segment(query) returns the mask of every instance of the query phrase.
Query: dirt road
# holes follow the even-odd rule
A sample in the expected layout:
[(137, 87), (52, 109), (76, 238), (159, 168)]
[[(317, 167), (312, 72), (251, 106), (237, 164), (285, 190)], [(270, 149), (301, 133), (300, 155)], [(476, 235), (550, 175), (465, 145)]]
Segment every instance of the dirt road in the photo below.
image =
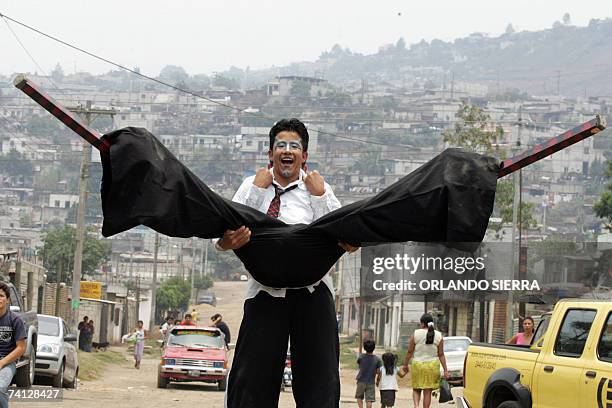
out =
[[(95, 407), (130, 408), (143, 407), (155, 408), (160, 407), (194, 406), (212, 408), (223, 408), (224, 393), (216, 390), (216, 386), (197, 383), (172, 384), (166, 389), (157, 389), (156, 382), (158, 360), (153, 358), (144, 358), (141, 370), (134, 369), (130, 357), (124, 348), (113, 348), (126, 353), (127, 359), (125, 364), (109, 366), (102, 378), (92, 381), (80, 382), (78, 391), (65, 390), (61, 407), (72, 408)], [(232, 330), (232, 336), (236, 337), (242, 316), (242, 305), (245, 282), (217, 282), (214, 289), (218, 299), (218, 304), (216, 308), (206, 305), (196, 306), (200, 320), (207, 319), (215, 312), (221, 313)], [(354, 379), (356, 374), (354, 370), (342, 369), (342, 387), (341, 406), (357, 407), (354, 397), (355, 385)], [(401, 389), (398, 395), (396, 407), (412, 407), (411, 390)], [(296, 407), (289, 387), (287, 391), (281, 393), (279, 408), (291, 408)], [(19, 402), (10, 406), (26, 406)], [(462, 390), (453, 389), (454, 393)], [(446, 404), (440, 406), (454, 406)], [(439, 405), (433, 404), (433, 408)]]

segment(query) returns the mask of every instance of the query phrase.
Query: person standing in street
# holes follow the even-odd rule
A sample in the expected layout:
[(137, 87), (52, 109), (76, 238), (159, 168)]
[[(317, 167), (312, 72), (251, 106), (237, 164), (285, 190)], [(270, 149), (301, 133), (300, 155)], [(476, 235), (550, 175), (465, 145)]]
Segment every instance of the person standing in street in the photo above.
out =
[(145, 339), (147, 338), (147, 333), (144, 328), (144, 324), (142, 320), (139, 320), (133, 334), (134, 338), (135, 336), (136, 341), (134, 345), (134, 352), (135, 368), (140, 370), (141, 361), (143, 356), (145, 343)]
[(193, 322), (197, 325), (198, 319), (198, 313), (195, 308), (193, 308), (191, 314)]
[(432, 391), (439, 388), (440, 378), (440, 363), (442, 366), (445, 379), (448, 379), (449, 374), (444, 353), (443, 338), (442, 333), (434, 329), (433, 317), (429, 314), (425, 312), (420, 319), (421, 328), (416, 330), (410, 339), (408, 351), (405, 358), (403, 369), (408, 371), (408, 365), (410, 362), (410, 368), (413, 392), (413, 397), (414, 407), (418, 408), (422, 395), (423, 403), (423, 408), (430, 408)]
[(163, 347), (167, 340), (167, 339), (169, 332), (174, 324), (174, 320), (172, 316), (168, 316), (165, 321), (162, 325), (160, 329), (160, 331), (162, 335), (162, 344), (161, 346)]
[(222, 315), (217, 313), (212, 316), (211, 317), (211, 321), (213, 326), (217, 327), (224, 335), (224, 339), (225, 341), (226, 347), (229, 347), (229, 343), (231, 342), (231, 337), (230, 330), (228, 326), (222, 319)]
[(373, 340), (367, 340), (363, 342), (363, 347), (366, 352), (358, 357), (357, 362), (359, 369), (356, 379), (357, 381), (356, 392), (355, 396), (359, 408), (363, 408), (363, 402), (365, 399), (367, 408), (372, 408), (372, 405), (375, 401), (375, 382), (380, 373), (380, 369), (382, 365), (381, 359), (374, 355), (375, 343)]
[(78, 347), (79, 349), (84, 351), (85, 349), (85, 343), (87, 336), (88, 335), (84, 332), (88, 330), (88, 320), (89, 320), (88, 316), (84, 316), (83, 320), (79, 323), (77, 328), (79, 332)]
[[(334, 408), (339, 406), (340, 384), (338, 365), (339, 347), (332, 278), (327, 274), (320, 282), (306, 288), (294, 289), (265, 287), (254, 279), (248, 279), (243, 319), (239, 331), (233, 363), (229, 376), (226, 394), (226, 406), (230, 408), (268, 408), (277, 407), (289, 338), (292, 358), (293, 392), (296, 403), (300, 408)], [(271, 168), (260, 168), (255, 175), (245, 179), (232, 200), (251, 207), (289, 224), (308, 224), (341, 206), (331, 188), (317, 171), (309, 172), (307, 167), (309, 135), (305, 125), (296, 118), (279, 120), (270, 130), (268, 156)], [(218, 250), (236, 250), (248, 244), (251, 237), (250, 229), (244, 225), (236, 230), (227, 230), (215, 245)], [(294, 262), (300, 262), (300, 252), (279, 254), (268, 262), (282, 262), (289, 270)], [(352, 251), (358, 249), (344, 243), (339, 243), (345, 250)]]
[[(0, 408), (9, 408), (9, 400), (8, 389), (16, 372), (16, 361), (25, 353), (27, 335), (24, 322), (18, 315), (10, 311), (10, 291), (8, 286), (4, 282), (0, 282)], [(34, 365), (34, 362), (29, 363)]]
[(196, 326), (195, 322), (192, 319), (192, 317), (190, 313), (186, 313), (184, 316), (184, 318), (180, 323), (180, 325), (192, 326)]

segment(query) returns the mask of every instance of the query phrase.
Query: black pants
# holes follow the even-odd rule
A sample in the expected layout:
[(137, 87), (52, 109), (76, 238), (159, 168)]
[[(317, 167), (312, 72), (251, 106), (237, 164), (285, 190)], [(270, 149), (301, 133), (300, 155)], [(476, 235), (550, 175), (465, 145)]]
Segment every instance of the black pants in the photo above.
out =
[(292, 386), (297, 408), (335, 408), (339, 406), (340, 390), (340, 382), (338, 369), (339, 349), (336, 315), (332, 296), (327, 286), (322, 283), (315, 287), (315, 291), (311, 294), (308, 289), (288, 289), (285, 298), (276, 298), (263, 291), (258, 293), (256, 297), (245, 301), (243, 318), (237, 342), (234, 359), (228, 381), (227, 398), (227, 408), (277, 408), (289, 337), (291, 353), (293, 382)]

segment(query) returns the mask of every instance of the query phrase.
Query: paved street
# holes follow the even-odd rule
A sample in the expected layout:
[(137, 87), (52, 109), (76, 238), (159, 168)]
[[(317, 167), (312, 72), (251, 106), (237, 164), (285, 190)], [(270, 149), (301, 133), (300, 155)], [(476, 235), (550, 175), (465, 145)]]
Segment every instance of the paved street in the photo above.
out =
[[(158, 359), (154, 358), (146, 358), (143, 362), (141, 370), (134, 369), (131, 358), (124, 348), (117, 347), (113, 349), (126, 353), (127, 359), (123, 364), (110, 366), (101, 378), (93, 381), (81, 382), (77, 391), (65, 390), (62, 407), (73, 408), (94, 407), (99, 406), (118, 408), (190, 406), (189, 403), (198, 403), (197, 407), (218, 408), (223, 407), (224, 394), (216, 390), (216, 386), (199, 383), (172, 384), (168, 389), (157, 389), (156, 384)], [(218, 308), (213, 308), (206, 305), (199, 306), (200, 319), (206, 319), (215, 311), (223, 314), (225, 320), (230, 326), (233, 334), (237, 334), (242, 312), (244, 282), (221, 282), (215, 284), (215, 292), (218, 298)], [(342, 369), (342, 387), (341, 406), (357, 406), (353, 397), (355, 390), (354, 378), (356, 374), (354, 370)], [(396, 407), (412, 407), (411, 390), (404, 388), (399, 391)], [(296, 407), (290, 389), (281, 394), (279, 408)], [(25, 404), (11, 404), (15, 406), (25, 406)], [(454, 392), (462, 391), (454, 388)], [(453, 406), (447, 403), (443, 406)]]

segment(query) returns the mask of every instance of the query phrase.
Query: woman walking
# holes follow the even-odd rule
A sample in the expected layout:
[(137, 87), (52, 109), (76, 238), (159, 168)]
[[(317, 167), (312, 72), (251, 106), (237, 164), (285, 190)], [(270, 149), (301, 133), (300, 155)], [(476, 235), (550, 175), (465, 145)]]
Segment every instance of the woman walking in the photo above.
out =
[(135, 329), (133, 336), (135, 337), (136, 341), (134, 345), (134, 350), (135, 368), (140, 370), (140, 366), (144, 350), (145, 340), (147, 338), (146, 331), (143, 327), (144, 324), (143, 321), (139, 320)]
[(414, 407), (418, 408), (421, 400), (421, 394), (423, 401), (423, 408), (430, 408), (432, 391), (439, 388), (440, 376), (440, 362), (442, 365), (444, 376), (447, 380), (449, 375), (443, 348), (443, 335), (438, 331), (434, 330), (433, 318), (430, 314), (426, 313), (420, 319), (421, 328), (416, 330), (410, 339), (409, 348), (405, 360), (403, 369), (407, 370), (410, 362), (410, 367), (412, 383)]
[(523, 332), (515, 334), (511, 339), (506, 342), (506, 344), (526, 345), (530, 345), (532, 342), (534, 334), (534, 321), (532, 317), (529, 316), (524, 318), (523, 323)]

